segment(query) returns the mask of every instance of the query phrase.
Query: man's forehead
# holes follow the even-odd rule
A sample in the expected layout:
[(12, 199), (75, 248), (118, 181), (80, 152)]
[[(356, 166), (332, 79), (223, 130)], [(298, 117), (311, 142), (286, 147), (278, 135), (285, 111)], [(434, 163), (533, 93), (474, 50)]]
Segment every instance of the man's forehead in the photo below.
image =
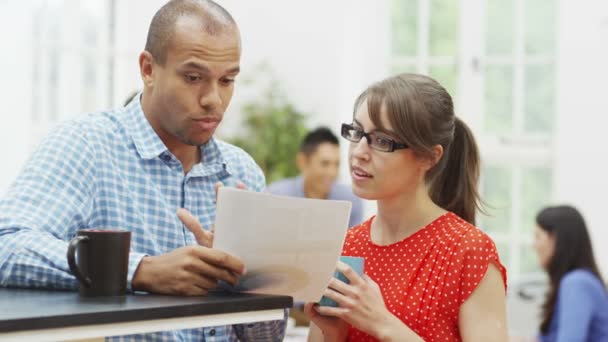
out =
[(195, 55), (205, 60), (213, 60), (238, 62), (240, 60), (241, 48), (239, 32), (237, 28), (228, 28), (215, 34), (211, 34), (205, 30), (201, 23), (198, 23), (192, 20), (181, 20), (176, 23), (169, 46), (169, 54), (179, 55), (183, 59), (190, 55)]
[(323, 142), (316, 147), (312, 154), (321, 157), (331, 157), (338, 156), (339, 158), (340, 151), (339, 146), (335, 144), (327, 142)]
[(221, 64), (222, 69), (235, 69), (238, 71), (240, 63), (240, 47), (219, 46), (202, 41), (192, 41), (181, 43), (177, 42), (168, 50), (168, 60), (173, 60), (173, 62), (183, 67), (202, 68), (211, 68), (211, 65)]

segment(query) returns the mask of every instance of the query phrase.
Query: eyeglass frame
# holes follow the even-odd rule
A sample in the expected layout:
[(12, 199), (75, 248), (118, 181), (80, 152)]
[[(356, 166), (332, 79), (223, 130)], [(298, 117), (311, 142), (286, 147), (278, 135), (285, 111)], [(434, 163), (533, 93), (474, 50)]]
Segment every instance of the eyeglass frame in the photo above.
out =
[[(360, 142), (362, 138), (366, 138), (368, 145), (371, 148), (377, 151), (390, 153), (400, 149), (406, 149), (410, 147), (406, 144), (397, 142), (391, 138), (387, 137), (382, 137), (390, 142), (390, 148), (387, 150), (379, 149), (372, 144), (373, 139), (372, 138), (376, 136), (373, 132), (370, 133), (366, 132), (362, 129), (358, 128), (351, 124), (342, 123), (341, 128), (341, 136), (345, 139), (351, 142), (356, 143)], [(346, 136), (349, 136), (347, 132), (352, 130), (361, 132), (361, 137), (357, 140), (351, 140)]]

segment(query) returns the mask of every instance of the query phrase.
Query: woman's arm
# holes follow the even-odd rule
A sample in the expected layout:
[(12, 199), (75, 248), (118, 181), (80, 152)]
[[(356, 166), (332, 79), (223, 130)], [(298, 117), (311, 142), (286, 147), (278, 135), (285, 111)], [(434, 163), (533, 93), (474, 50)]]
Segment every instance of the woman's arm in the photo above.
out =
[(503, 341), (508, 341), (508, 334), (506, 322), (506, 301), (505, 290), (501, 274), (496, 265), (490, 264), (486, 273), (469, 298), (467, 298), (461, 306), (459, 312), (459, 327), (462, 340), (466, 342)]

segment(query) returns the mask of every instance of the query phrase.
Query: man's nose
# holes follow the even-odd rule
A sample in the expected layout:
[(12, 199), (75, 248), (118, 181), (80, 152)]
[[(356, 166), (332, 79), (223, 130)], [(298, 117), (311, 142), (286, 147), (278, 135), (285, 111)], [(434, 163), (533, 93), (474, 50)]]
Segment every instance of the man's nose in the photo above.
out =
[(222, 101), (217, 83), (212, 83), (207, 89), (207, 91), (202, 94), (200, 98), (200, 105), (205, 108), (216, 108), (222, 106)]

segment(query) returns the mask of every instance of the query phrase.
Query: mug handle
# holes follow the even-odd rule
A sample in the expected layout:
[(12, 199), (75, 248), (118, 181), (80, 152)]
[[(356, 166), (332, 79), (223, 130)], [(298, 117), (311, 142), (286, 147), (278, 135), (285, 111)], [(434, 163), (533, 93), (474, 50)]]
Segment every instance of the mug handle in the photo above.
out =
[(76, 236), (70, 240), (67, 253), (67, 257), (70, 270), (76, 277), (80, 283), (87, 287), (91, 287), (91, 281), (89, 277), (83, 276), (75, 261), (75, 254), (77, 247), (80, 242), (87, 241), (90, 239), (86, 236)]

